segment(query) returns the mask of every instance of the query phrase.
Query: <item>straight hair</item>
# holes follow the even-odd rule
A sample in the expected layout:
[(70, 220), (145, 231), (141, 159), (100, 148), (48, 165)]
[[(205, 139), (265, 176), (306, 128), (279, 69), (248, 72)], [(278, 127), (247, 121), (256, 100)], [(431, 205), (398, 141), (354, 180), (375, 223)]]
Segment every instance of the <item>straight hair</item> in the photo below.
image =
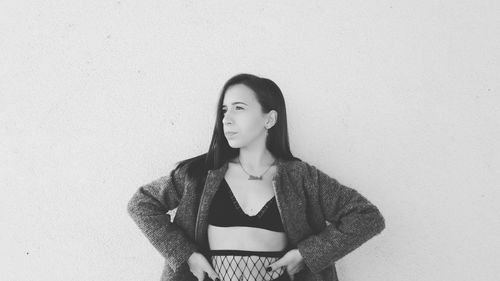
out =
[(277, 121), (275, 125), (269, 129), (266, 141), (266, 147), (275, 158), (285, 161), (302, 160), (293, 156), (290, 150), (287, 123), (286, 107), (283, 95), (279, 87), (272, 80), (250, 74), (243, 73), (234, 76), (225, 83), (221, 91), (216, 110), (216, 120), (211, 141), (208, 152), (188, 159), (177, 162), (176, 168), (172, 170), (171, 176), (173, 176), (174, 172), (186, 165), (187, 176), (196, 182), (198, 186), (204, 186), (208, 170), (214, 170), (219, 168), (227, 161), (236, 157), (239, 153), (239, 148), (232, 148), (228, 143), (224, 133), (222, 120), (223, 118), (222, 106), (225, 95), (228, 88), (234, 85), (241, 84), (246, 86), (253, 90), (256, 96), (257, 101), (260, 103), (263, 113), (268, 113), (272, 110), (277, 111)]

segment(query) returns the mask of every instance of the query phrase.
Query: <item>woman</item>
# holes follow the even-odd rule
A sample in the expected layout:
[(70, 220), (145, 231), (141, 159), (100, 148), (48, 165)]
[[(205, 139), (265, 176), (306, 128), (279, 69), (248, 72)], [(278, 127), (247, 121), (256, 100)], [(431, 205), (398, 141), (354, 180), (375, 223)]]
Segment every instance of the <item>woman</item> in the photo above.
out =
[[(139, 188), (128, 204), (128, 212), (148, 239), (165, 258), (165, 264), (161, 280), (221, 280), (225, 281), (242, 280), (256, 281), (283, 280), (307, 281), (312, 280), (338, 280), (334, 263), (385, 228), (385, 221), (378, 209), (354, 189), (341, 185), (338, 181), (306, 162), (293, 156), (289, 147), (285, 102), (279, 87), (271, 80), (248, 74), (239, 74), (227, 81), (222, 89), (218, 104), (216, 122), (210, 147), (207, 153), (180, 162), (168, 175)], [(167, 212), (176, 208), (176, 213), (173, 222)]]

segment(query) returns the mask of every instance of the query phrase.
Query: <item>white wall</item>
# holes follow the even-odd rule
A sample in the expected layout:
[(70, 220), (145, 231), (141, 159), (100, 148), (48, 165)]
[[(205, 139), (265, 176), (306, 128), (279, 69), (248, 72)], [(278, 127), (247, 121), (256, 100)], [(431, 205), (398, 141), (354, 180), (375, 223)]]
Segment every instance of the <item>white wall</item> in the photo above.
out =
[(500, 170), (500, 78), (500, 5), (498, 1), (217, 1), (201, 4), (191, 1), (1, 1), (0, 6), (0, 172), (1, 280), (159, 280), (163, 261), (126, 213), (126, 203), (139, 186), (168, 173), (175, 162), (207, 151), (213, 127), (216, 101), (223, 83), (234, 74), (247, 72), (271, 78), (281, 87), (286, 97), (292, 152), (362, 193), (382, 210), (388, 227), (379, 235), (338, 262), (340, 280), (498, 280), (500, 244), (499, 196)]

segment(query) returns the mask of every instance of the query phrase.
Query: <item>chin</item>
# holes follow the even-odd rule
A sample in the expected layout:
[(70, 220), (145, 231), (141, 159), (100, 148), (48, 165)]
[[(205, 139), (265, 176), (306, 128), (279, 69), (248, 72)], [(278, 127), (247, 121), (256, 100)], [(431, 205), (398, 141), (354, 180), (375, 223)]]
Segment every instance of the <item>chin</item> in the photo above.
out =
[(229, 144), (230, 147), (236, 149), (236, 148), (240, 148), (243, 146)]
[(240, 148), (244, 146), (242, 145), (238, 142), (232, 141), (228, 141), (229, 146), (232, 148)]

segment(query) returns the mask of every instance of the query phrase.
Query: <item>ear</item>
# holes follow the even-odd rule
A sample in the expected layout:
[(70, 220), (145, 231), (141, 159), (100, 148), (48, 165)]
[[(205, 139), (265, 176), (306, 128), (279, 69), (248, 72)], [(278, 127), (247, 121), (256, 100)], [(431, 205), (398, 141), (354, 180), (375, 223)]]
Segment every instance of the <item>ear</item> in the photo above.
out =
[(269, 128), (273, 127), (277, 122), (277, 112), (275, 110), (271, 110), (268, 114), (268, 118), (266, 122), (266, 125), (270, 127)]

